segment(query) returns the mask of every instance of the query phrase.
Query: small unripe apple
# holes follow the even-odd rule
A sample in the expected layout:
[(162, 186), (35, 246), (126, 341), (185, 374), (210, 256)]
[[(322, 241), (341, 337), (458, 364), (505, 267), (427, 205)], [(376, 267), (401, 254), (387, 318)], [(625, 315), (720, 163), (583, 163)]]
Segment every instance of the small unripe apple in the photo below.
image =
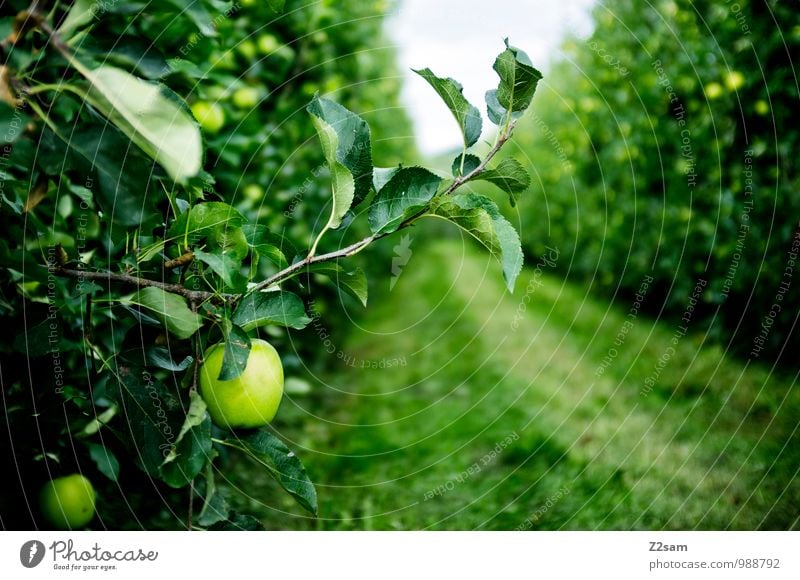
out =
[(200, 393), (207, 406), (209, 414), (214, 423), (223, 428), (254, 428), (266, 425), (275, 417), (282, 398), (284, 383), (283, 369), (279, 355), (271, 344), (261, 339), (251, 339), (251, 348), (244, 371), (238, 377), (228, 380), (218, 380), (224, 357), (224, 343), (219, 343), (209, 348), (204, 355), (204, 361), (200, 371)]
[(191, 106), (191, 111), (204, 130), (210, 133), (217, 133), (223, 126), (225, 122), (225, 113), (221, 106), (216, 103), (211, 103), (204, 101), (198, 101)]
[(78, 473), (54, 479), (44, 485), (40, 494), (40, 506), (43, 514), (47, 521), (57, 529), (69, 530), (83, 527), (91, 521), (95, 513), (95, 492), (90, 480)]
[(260, 100), (260, 95), (258, 89), (251, 87), (242, 87), (235, 91), (232, 96), (232, 102), (237, 108), (245, 110), (250, 110), (256, 107)]

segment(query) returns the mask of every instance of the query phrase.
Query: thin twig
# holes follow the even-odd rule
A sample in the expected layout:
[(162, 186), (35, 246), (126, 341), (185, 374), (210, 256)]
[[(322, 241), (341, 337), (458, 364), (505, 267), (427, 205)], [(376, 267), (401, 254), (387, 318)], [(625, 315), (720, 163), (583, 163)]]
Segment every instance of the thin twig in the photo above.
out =
[(179, 284), (167, 283), (129, 275), (109, 272), (91, 271), (79, 269), (63, 268), (55, 268), (54, 273), (60, 276), (88, 280), (111, 282), (144, 288), (153, 287), (184, 296), (192, 304), (198, 304), (210, 299), (227, 300), (233, 300), (239, 295), (227, 294), (219, 294), (208, 291), (190, 290)]

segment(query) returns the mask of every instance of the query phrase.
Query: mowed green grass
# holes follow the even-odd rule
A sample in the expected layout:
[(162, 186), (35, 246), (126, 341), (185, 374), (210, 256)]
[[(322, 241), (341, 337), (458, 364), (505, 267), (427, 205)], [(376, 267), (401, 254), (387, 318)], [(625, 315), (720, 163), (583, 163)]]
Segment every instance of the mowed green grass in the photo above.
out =
[[(599, 300), (553, 275), (546, 266), (537, 273), (530, 265), (519, 278), (515, 294), (506, 292), (497, 265), (474, 245), (454, 241), (419, 243), (392, 291), (374, 291), (369, 307), (345, 343), (333, 345), (354, 367), (337, 359), (331, 375), (310, 377), (313, 393), (291, 397), (283, 403), (281, 433), (305, 462), (319, 493), (320, 519), (311, 521), (269, 480), (243, 461), (234, 472), (232, 482), (252, 498), (237, 507), (257, 514), (269, 529), (795, 529), (800, 527), (799, 444), (800, 401), (794, 376), (778, 375), (765, 366), (745, 365), (691, 332), (673, 344), (675, 326), (638, 316), (622, 342), (617, 338), (630, 306)], [(669, 353), (652, 390), (642, 389), (664, 353)], [(401, 357), (408, 363), (388, 369), (360, 367)], [(612, 347), (617, 353), (599, 376), (597, 370)]]

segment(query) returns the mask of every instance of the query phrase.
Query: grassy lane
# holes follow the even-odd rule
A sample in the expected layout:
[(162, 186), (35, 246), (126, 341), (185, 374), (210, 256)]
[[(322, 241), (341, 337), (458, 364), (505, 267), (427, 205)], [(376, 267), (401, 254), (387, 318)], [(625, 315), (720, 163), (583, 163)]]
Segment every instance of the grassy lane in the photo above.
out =
[[(361, 328), (338, 350), (344, 362), (334, 376), (312, 378), (314, 394), (294, 397), (282, 410), (287, 423), (304, 426), (283, 432), (299, 446), (321, 494), (322, 518), (317, 524), (279, 510), (296, 511), (288, 504), (266, 509), (257, 498), (276, 498), (270, 483), (247, 475), (237, 482), (255, 498), (247, 509), (259, 509), (269, 527), (344, 529), (512, 529), (521, 526), (539, 529), (713, 528), (797, 528), (800, 487), (796, 482), (800, 456), (797, 429), (800, 399), (792, 390), (793, 380), (727, 359), (719, 347), (703, 345), (703, 337), (642, 317), (628, 317), (629, 305), (608, 306), (542, 270), (527, 269), (520, 278), (515, 295), (507, 295), (495, 265), (470, 246), (445, 241), (417, 251), (391, 292), (375, 297)], [(405, 360), (406, 365), (380, 369), (381, 361)]]

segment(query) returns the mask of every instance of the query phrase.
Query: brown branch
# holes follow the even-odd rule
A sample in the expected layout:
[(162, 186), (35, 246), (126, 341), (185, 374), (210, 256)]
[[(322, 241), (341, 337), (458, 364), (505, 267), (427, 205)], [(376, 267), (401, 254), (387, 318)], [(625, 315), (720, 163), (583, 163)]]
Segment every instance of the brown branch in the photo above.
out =
[(227, 294), (219, 294), (207, 291), (190, 290), (179, 284), (167, 283), (129, 275), (109, 272), (90, 271), (78, 269), (62, 268), (54, 268), (53, 273), (60, 276), (85, 280), (101, 281), (110, 283), (112, 282), (142, 288), (153, 287), (184, 296), (192, 304), (198, 304), (210, 299), (233, 300), (239, 295)]

